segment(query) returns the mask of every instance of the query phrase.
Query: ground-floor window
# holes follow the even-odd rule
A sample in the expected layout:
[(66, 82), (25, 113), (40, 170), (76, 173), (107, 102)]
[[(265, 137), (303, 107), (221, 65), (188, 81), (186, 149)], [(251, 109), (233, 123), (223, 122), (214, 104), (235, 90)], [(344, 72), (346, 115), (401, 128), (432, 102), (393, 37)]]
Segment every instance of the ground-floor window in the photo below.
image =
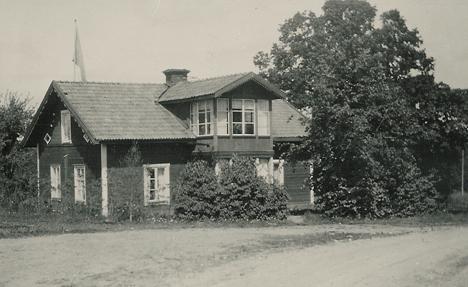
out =
[(86, 202), (86, 177), (85, 166), (83, 165), (74, 165), (74, 184), (75, 202)]
[(153, 164), (151, 165), (144, 165), (144, 201), (145, 205), (152, 203), (158, 203), (169, 204), (170, 200), (170, 164)]
[(61, 197), (61, 173), (60, 164), (52, 164), (50, 167), (50, 173), (51, 193), (51, 198), (54, 199), (60, 199)]

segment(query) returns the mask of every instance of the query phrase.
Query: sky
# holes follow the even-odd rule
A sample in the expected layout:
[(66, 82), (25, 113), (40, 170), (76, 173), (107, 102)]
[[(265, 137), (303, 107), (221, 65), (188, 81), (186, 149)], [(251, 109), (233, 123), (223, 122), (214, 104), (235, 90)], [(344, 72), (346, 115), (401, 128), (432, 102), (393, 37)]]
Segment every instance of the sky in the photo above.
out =
[[(162, 71), (168, 68), (185, 68), (190, 70), (189, 79), (193, 80), (241, 72), (258, 71), (253, 64), (253, 56), (260, 51), (269, 51), (273, 43), (278, 41), (278, 26), (299, 11), (310, 10), (320, 15), (324, 0), (28, 0), (0, 0), (0, 93), (14, 91), (31, 98), (31, 105), (39, 104), (52, 80), (73, 80), (73, 60), (75, 30), (74, 19), (78, 20), (79, 31), (88, 81), (133, 82), (164, 82)], [(454, 88), (468, 88), (468, 0), (369, 0), (378, 10), (378, 14), (391, 9), (398, 9), (406, 20), (409, 28), (418, 28), (428, 54), (436, 59), (436, 80), (445, 82)]]

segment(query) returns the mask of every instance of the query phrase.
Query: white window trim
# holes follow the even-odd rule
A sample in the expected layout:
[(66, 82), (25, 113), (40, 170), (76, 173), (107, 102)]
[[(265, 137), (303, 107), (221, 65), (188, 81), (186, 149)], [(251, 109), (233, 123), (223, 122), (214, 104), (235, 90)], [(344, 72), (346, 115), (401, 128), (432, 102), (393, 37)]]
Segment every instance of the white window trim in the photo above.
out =
[[(82, 202), (86, 203), (86, 169), (85, 165), (81, 164), (75, 164), (77, 165), (73, 165), (74, 169), (74, 190), (75, 202)], [(81, 168), (83, 169), (83, 173), (84, 181), (83, 188), (82, 192), (81, 190), (82, 198), (78, 198), (77, 195), (79, 192), (79, 188), (77, 174), (77, 170), (79, 169)]]
[[(193, 133), (197, 136), (201, 137), (208, 136), (212, 136), (214, 128), (213, 123), (213, 117), (214, 111), (213, 102), (212, 98), (207, 100), (195, 101), (191, 103), (190, 108), (190, 126)], [(205, 123), (203, 123), (204, 126), (205, 124), (205, 134), (201, 135), (199, 133), (199, 125), (203, 125), (199, 123), (199, 110), (200, 104), (204, 104), (205, 106)], [(208, 125), (210, 126), (210, 133), (206, 133)], [(207, 114), (209, 113), (210, 115), (210, 120), (208, 123), (207, 118)], [(195, 113), (193, 107), (196, 106), (195, 112), (196, 116), (192, 113)], [(208, 112), (207, 107), (211, 107), (210, 108), (209, 112)], [(194, 124), (194, 120), (195, 118), (196, 122)]]
[[(61, 113), (61, 143), (72, 143), (71, 138), (71, 118), (70, 111), (66, 110), (62, 110)], [(68, 126), (66, 127), (64, 122), (65, 117), (67, 118), (68, 122)], [(66, 128), (68, 128), (68, 133), (66, 132)]]
[[(256, 136), (256, 101), (253, 99), (234, 99), (231, 101), (241, 101), (242, 103), (242, 111), (241, 109), (242, 115), (242, 122), (238, 122), (234, 122), (234, 118), (233, 113), (234, 111), (231, 104), (230, 112), (232, 121), (231, 122), (231, 131), (230, 131), (233, 136)], [(252, 101), (253, 103), (253, 123), (252, 121), (253, 127), (253, 134), (246, 134), (245, 131), (246, 122), (245, 119), (245, 111), (246, 113), (245, 106), (245, 101)], [(234, 131), (234, 124), (238, 124), (240, 123), (242, 126), (242, 133), (240, 134), (235, 134)], [(250, 121), (249, 124), (251, 124)]]
[[(169, 205), (171, 201), (170, 177), (170, 164), (168, 163), (164, 163), (162, 164), (151, 164), (143, 165), (144, 187), (144, 205), (146, 206), (150, 204), (165, 204)], [(150, 192), (149, 187), (149, 183), (146, 171), (148, 168), (159, 169), (159, 168), (163, 168), (167, 171), (165, 171), (165, 176), (167, 180), (167, 191), (169, 195), (167, 200), (157, 200), (159, 199), (151, 200), (149, 198)], [(155, 177), (157, 181), (157, 173), (157, 172), (155, 172)], [(158, 185), (156, 181), (155, 186), (159, 186)]]
[[(50, 177), (51, 183), (50, 181), (51, 187), (51, 199), (61, 199), (61, 168), (60, 164), (51, 164), (50, 167)], [(52, 177), (54, 168), (56, 168), (58, 169), (57, 178), (57, 186), (54, 186), (54, 182), (55, 183)], [(55, 193), (54, 191), (55, 188)]]

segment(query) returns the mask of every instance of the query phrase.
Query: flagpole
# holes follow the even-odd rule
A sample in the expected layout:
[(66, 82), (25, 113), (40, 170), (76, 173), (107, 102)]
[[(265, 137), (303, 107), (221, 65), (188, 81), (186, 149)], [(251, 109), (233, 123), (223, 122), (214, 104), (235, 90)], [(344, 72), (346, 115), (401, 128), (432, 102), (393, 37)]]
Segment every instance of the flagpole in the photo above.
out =
[(74, 81), (76, 81), (76, 69), (78, 66), (80, 73), (80, 81), (82, 82), (86, 82), (85, 66), (83, 57), (83, 53), (79, 37), (77, 19), (74, 20), (75, 24), (75, 37), (74, 54), (74, 58), (73, 56), (74, 62)]
[[(76, 62), (75, 64), (76, 58), (76, 53), (74, 50), (73, 64), (73, 81), (76, 81)], [(76, 41), (77, 25), (77, 19), (74, 19), (75, 33), (74, 37), (75, 35), (74, 41)], [(74, 47), (76, 44), (77, 43), (74, 43)], [(76, 47), (75, 48), (76, 50)]]

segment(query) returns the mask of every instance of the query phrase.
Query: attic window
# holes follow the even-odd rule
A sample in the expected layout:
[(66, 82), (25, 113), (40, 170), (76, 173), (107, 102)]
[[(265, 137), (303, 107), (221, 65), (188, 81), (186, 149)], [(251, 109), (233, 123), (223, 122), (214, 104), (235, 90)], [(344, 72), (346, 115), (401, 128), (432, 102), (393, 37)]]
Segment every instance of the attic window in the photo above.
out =
[(62, 110), (61, 113), (61, 137), (62, 143), (71, 143), (71, 119), (70, 112), (67, 110)]
[(44, 139), (45, 143), (48, 144), (49, 144), (51, 140), (51, 136), (47, 133), (46, 134), (43, 139)]

